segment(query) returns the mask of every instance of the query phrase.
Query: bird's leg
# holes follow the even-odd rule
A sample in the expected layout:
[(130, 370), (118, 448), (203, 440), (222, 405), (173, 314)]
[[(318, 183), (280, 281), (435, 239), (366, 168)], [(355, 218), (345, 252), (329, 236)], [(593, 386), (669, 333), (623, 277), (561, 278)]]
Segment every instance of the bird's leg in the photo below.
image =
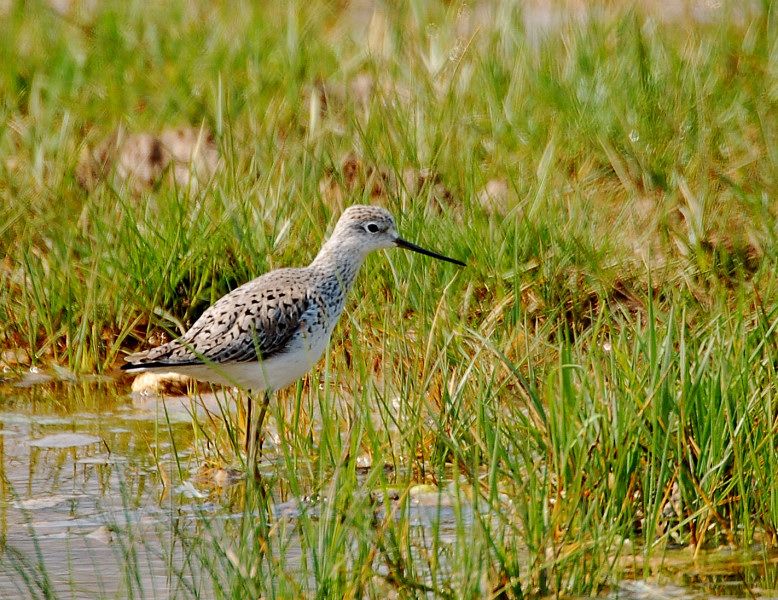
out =
[(264, 439), (262, 435), (262, 431), (265, 418), (266, 418), (270, 400), (270, 392), (266, 390), (263, 394), (263, 403), (261, 407), (258, 419), (256, 432), (255, 433), (255, 443), (258, 444), (259, 456), (261, 457), (262, 446)]
[(244, 447), (247, 457), (250, 449), (251, 431), (253, 401), (253, 397), (251, 392), (249, 392), (247, 397), (246, 420), (245, 430)]
[(254, 411), (252, 407), (253, 401), (253, 397), (249, 395), (247, 410), (246, 446), (247, 462), (252, 474), (256, 476), (259, 459), (261, 458), (262, 440), (262, 430), (265, 419), (266, 418), (270, 400), (270, 393), (265, 391), (263, 397), (263, 401), (258, 415), (254, 416)]

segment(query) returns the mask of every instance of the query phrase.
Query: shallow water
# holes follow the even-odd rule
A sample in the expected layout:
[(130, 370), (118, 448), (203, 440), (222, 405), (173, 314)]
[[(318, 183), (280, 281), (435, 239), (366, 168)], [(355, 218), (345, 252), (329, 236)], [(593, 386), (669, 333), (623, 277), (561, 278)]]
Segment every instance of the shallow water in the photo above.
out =
[[(171, 431), (161, 431), (156, 414), (134, 408), (129, 398), (123, 398), (110, 387), (83, 388), (73, 385), (59, 384), (52, 387), (6, 388), (0, 397), (0, 537), (5, 554), (0, 566), (0, 598), (41, 597), (47, 584), (63, 597), (88, 598), (113, 595), (123, 588), (125, 553), (110, 532), (118, 524), (135, 523), (140, 528), (169, 520), (172, 504), (163, 500), (164, 490), (158, 469), (172, 469), (168, 454), (173, 440), (184, 448), (191, 429), (183, 421), (171, 424)], [(138, 547), (138, 560), (149, 565), (143, 571), (149, 588), (163, 591), (169, 587), (167, 566), (152, 556), (155, 536), (149, 536), (148, 544)], [(24, 581), (34, 570), (38, 552), (50, 582)]]
[[(239, 522), (244, 515), (242, 492), (246, 483), (240, 472), (225, 468), (203, 469), (191, 421), (191, 412), (219, 417), (226, 400), (206, 394), (197, 404), (188, 398), (131, 397), (113, 384), (81, 385), (70, 382), (52, 383), (53, 378), (36, 375), (32, 382), (26, 377), (21, 384), (0, 387), (0, 552), (0, 598), (44, 597), (48, 588), (63, 598), (128, 597), (130, 588), (143, 598), (191, 597), (187, 585), (197, 588), (199, 597), (210, 597), (208, 576), (197, 582), (200, 566), (185, 563), (186, 536), (218, 535), (229, 522)], [(419, 527), (440, 526), (442, 536), (456, 525), (452, 506), (437, 506), (422, 487), (410, 498), (410, 524)], [(280, 483), (269, 490), (272, 519), (294, 522), (303, 510), (314, 517), (320, 509), (317, 499), (296, 498)], [(283, 559), (292, 571), (300, 564), (300, 545), (293, 532), (287, 536)], [(262, 471), (275, 471), (272, 433), (266, 440)]]
[[(5, 384), (0, 393), (0, 598), (45, 598), (47, 589), (62, 598), (187, 597), (212, 597), (213, 580), (191, 556), (191, 538), (207, 537), (227, 539), (246, 516), (242, 498), (245, 482), (240, 473), (219, 466), (205, 471), (189, 413), (220, 415), (218, 398), (206, 395), (201, 405), (186, 398), (169, 398), (163, 403), (152, 397), (129, 397), (124, 388), (111, 384), (58, 382), (42, 378), (23, 388)], [(750, 557), (718, 553), (699, 559), (682, 552), (666, 555), (662, 568), (632, 569), (634, 580), (623, 582), (606, 596), (639, 600), (646, 598), (778, 597), (778, 557), (754, 560)], [(404, 517), (416, 531), (419, 548), (431, 548), (434, 535), (443, 546), (457, 543), (457, 532), (473, 524), (471, 509), (424, 485), (412, 488)], [(309, 488), (296, 498), (285, 485), (273, 458), (272, 434), (262, 469), (278, 474), (268, 491), (268, 509), (274, 522), (292, 524), (304, 512), (315, 517), (325, 506)], [(299, 569), (302, 549), (292, 526), (282, 549), (285, 570)], [(384, 519), (386, 506), (380, 498), (376, 503), (376, 520)]]

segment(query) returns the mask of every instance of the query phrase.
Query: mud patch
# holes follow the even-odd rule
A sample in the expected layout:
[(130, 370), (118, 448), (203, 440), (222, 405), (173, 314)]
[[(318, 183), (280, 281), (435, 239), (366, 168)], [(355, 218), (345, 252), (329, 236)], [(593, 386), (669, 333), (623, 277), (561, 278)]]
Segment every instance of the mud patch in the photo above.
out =
[(319, 183), (319, 191), (322, 198), (331, 209), (341, 212), (346, 206), (350, 199), (362, 199), (371, 204), (384, 204), (389, 195), (394, 190), (393, 179), (388, 169), (370, 164), (358, 156), (353, 151), (344, 156), (338, 168), (328, 168)]
[(516, 205), (516, 199), (509, 186), (507, 180), (497, 178), (489, 180), (483, 188), (477, 193), (476, 197), (479, 204), (487, 213), (501, 216), (505, 216)]
[(412, 168), (405, 168), (402, 175), (403, 189), (406, 202), (412, 205), (421, 202), (425, 202), (425, 212), (438, 214), (453, 206), (454, 195), (444, 183), (439, 173), (431, 168), (425, 167), (420, 169)]
[(127, 184), (135, 194), (156, 186), (167, 180), (170, 184), (187, 187), (207, 182), (218, 169), (219, 153), (213, 134), (205, 128), (181, 127), (163, 130), (159, 135), (145, 132), (132, 134), (120, 127), (96, 146), (83, 148), (75, 173), (77, 180), (89, 192), (103, 181), (113, 176), (118, 184)]

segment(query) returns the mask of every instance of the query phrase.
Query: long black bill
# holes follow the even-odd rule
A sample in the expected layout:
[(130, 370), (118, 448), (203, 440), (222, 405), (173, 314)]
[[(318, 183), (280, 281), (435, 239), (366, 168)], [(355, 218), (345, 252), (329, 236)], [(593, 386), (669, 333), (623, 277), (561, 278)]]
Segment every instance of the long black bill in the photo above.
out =
[(398, 247), (410, 250), (424, 255), (461, 266), (466, 266), (466, 263), (425, 249), (399, 237), (395, 239), (395, 243)]

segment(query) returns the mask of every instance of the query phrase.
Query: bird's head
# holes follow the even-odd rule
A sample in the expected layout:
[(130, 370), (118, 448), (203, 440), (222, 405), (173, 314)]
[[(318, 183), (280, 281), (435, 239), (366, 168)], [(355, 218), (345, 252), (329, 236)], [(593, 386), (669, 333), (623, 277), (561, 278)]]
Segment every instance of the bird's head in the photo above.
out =
[(464, 266), (463, 262), (425, 249), (401, 238), (397, 231), (395, 220), (389, 211), (379, 206), (354, 205), (349, 207), (344, 211), (335, 227), (332, 238), (349, 244), (365, 254), (375, 250), (394, 247), (404, 248), (441, 260)]

